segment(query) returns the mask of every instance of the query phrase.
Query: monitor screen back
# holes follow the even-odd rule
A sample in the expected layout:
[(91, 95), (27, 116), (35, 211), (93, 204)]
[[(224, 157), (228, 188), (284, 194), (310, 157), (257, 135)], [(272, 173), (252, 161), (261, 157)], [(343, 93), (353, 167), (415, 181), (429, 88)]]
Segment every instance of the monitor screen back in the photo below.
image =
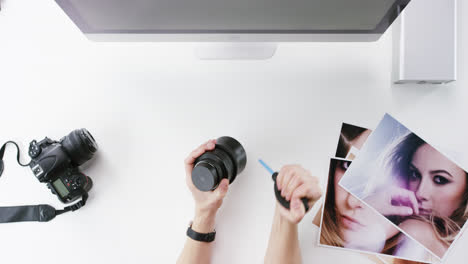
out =
[(302, 33), (383, 33), (410, 0), (130, 0), (55, 0), (85, 33), (250, 33), (283, 33), (287, 32)]

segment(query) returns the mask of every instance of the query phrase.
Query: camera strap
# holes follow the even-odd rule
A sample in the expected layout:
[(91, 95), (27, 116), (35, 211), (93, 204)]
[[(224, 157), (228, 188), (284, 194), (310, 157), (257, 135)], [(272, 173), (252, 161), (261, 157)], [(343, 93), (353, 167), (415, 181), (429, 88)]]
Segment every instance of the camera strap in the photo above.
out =
[(0, 223), (27, 222), (27, 221), (40, 222), (47, 222), (53, 219), (57, 216), (67, 212), (74, 211), (78, 210), (86, 204), (86, 199), (87, 201), (89, 195), (85, 194), (82, 196), (82, 200), (72, 205), (68, 206), (61, 210), (57, 210), (53, 207), (49, 205), (44, 204), (38, 205), (16, 206), (12, 207), (0, 207)]
[(17, 151), (17, 161), (20, 166), (24, 167), (29, 166), (29, 162), (28, 164), (22, 164), (20, 160), (20, 152), (19, 147), (16, 142), (12, 141), (6, 141), (8, 142), (4, 143), (0, 149), (0, 176), (1, 178), (4, 168), (4, 164), (3, 159), (6, 147), (8, 144), (12, 144), (16, 147)]

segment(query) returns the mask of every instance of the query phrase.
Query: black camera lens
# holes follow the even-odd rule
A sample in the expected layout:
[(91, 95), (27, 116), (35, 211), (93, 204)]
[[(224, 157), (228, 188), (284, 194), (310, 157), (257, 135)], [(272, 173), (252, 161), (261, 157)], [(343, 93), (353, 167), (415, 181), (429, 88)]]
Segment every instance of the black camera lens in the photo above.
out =
[(246, 152), (240, 143), (232, 137), (221, 137), (216, 140), (216, 146), (214, 150), (205, 153), (196, 159), (194, 167), (192, 171), (192, 181), (197, 188), (202, 191), (210, 191), (216, 189), (222, 179), (227, 178), (231, 184), (235, 180), (236, 176), (244, 170), (247, 160)]
[(78, 129), (73, 131), (68, 135), (61, 140), (63, 146), (66, 151), (70, 157), (73, 163), (79, 166), (92, 158), (94, 154), (98, 149), (98, 145), (89, 131), (83, 128), (84, 129)]

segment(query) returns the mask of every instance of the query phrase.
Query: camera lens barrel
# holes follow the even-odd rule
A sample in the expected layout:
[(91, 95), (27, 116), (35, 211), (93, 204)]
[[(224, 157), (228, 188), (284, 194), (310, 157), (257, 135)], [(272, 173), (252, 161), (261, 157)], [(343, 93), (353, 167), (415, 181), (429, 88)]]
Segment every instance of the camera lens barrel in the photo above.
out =
[(210, 191), (216, 189), (222, 179), (227, 178), (231, 184), (235, 180), (236, 176), (245, 169), (247, 158), (245, 150), (238, 141), (231, 137), (219, 137), (216, 142), (216, 146), (214, 150), (206, 152), (196, 159), (194, 167), (192, 171), (192, 181), (197, 188), (202, 191)]
[(82, 129), (78, 129), (73, 131), (68, 135), (61, 140), (64, 148), (66, 150), (72, 161), (74, 163), (78, 166), (83, 164), (92, 158), (98, 149), (98, 146), (95, 140), (89, 131), (84, 128)]

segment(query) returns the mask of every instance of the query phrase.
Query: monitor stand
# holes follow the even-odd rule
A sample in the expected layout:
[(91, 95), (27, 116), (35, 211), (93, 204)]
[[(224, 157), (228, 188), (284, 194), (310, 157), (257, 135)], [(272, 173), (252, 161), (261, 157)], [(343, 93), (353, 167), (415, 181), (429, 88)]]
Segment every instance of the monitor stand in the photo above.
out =
[(218, 43), (199, 43), (195, 48), (195, 54), (198, 58), (206, 60), (263, 60), (271, 58), (274, 54), (277, 48), (277, 43), (266, 43), (244, 42), (222, 42)]

